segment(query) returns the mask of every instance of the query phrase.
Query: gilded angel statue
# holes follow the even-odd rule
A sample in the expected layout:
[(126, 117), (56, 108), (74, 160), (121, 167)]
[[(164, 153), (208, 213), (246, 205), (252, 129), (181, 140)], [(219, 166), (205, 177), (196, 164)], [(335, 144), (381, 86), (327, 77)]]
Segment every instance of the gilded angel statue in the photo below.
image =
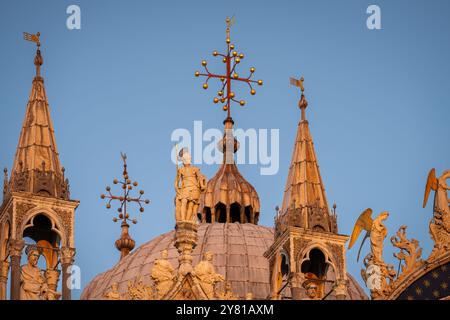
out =
[(380, 213), (375, 219), (372, 219), (372, 209), (368, 208), (360, 215), (355, 224), (350, 240), (349, 249), (353, 246), (362, 230), (364, 229), (366, 233), (358, 252), (358, 261), (359, 259), (360, 252), (366, 238), (370, 237), (371, 251), (364, 260), (365, 270), (362, 270), (362, 274), (363, 278), (371, 292), (371, 294), (374, 299), (382, 297), (383, 293), (389, 286), (386, 279), (388, 279), (392, 282), (396, 274), (396, 273), (392, 265), (388, 265), (384, 262), (382, 253), (383, 251), (383, 242), (387, 235), (387, 229), (382, 222), (387, 219), (389, 213), (385, 211)]
[(383, 223), (384, 219), (385, 221), (389, 215), (389, 213), (385, 211), (379, 214), (377, 218), (373, 219), (372, 218), (373, 209), (368, 208), (360, 215), (355, 224), (353, 231), (351, 235), (350, 241), (348, 249), (351, 249), (363, 229), (366, 231), (365, 237), (364, 238), (359, 249), (357, 259), (359, 261), (360, 252), (366, 238), (370, 237), (371, 249), (372, 254), (374, 263), (379, 264), (385, 264), (382, 257), (383, 245), (384, 240), (387, 235), (387, 230)]
[(446, 170), (438, 179), (434, 168), (429, 171), (426, 185), (423, 203), (423, 207), (425, 208), (431, 190), (435, 191), (433, 211), (433, 216), (429, 226), (430, 233), (435, 243), (435, 246), (431, 255), (441, 253), (450, 247), (450, 211), (448, 195), (447, 191), (450, 189), (445, 180), (450, 179), (450, 170)]

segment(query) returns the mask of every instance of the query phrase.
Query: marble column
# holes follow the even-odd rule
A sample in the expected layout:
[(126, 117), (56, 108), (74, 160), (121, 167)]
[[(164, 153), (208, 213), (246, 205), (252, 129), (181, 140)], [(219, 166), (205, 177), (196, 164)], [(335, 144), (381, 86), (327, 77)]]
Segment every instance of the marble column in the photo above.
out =
[(9, 269), (10, 263), (7, 261), (0, 261), (0, 300), (6, 300), (7, 296), (7, 284)]
[(21, 265), (20, 267), (22, 251), (25, 245), (24, 240), (17, 240), (13, 239), (15, 240), (10, 240), (9, 251), (10, 258), (11, 262), (10, 265), (11, 269), (11, 273), (10, 294), (11, 300), (20, 300), (20, 296), (21, 274)]
[(70, 269), (74, 261), (75, 251), (76, 253), (75, 248), (66, 247), (62, 247), (64, 248), (61, 248), (61, 254), (62, 276), (62, 300), (71, 300), (71, 296), (70, 277), (71, 276)]

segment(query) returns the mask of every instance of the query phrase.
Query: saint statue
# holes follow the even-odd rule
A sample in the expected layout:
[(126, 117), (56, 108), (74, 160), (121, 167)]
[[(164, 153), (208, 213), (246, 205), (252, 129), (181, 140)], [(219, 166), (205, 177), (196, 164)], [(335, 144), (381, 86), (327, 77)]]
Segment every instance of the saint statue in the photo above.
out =
[(173, 265), (167, 260), (168, 256), (168, 251), (164, 249), (161, 253), (161, 258), (156, 260), (153, 267), (151, 271), (151, 277), (154, 281), (156, 285), (157, 295), (158, 293), (158, 299), (162, 298), (171, 288), (174, 282), (175, 277)]
[(111, 285), (110, 289), (109, 291), (105, 293), (104, 297), (108, 300), (121, 300), (121, 298), (120, 294), (118, 290), (118, 284), (117, 282), (113, 282)]
[(22, 300), (55, 300), (60, 298), (61, 294), (50, 289), (47, 284), (46, 280), (41, 271), (37, 266), (38, 261), (40, 256), (40, 250), (35, 246), (29, 246), (26, 250), (27, 255), (28, 259), (28, 264), (21, 266), (21, 275), (20, 298)]
[(199, 168), (191, 165), (191, 156), (186, 149), (182, 149), (177, 156), (183, 161), (183, 167), (179, 168), (177, 167), (177, 173), (175, 181), (175, 187), (176, 195), (175, 199), (176, 217), (176, 222), (186, 221), (191, 222), (195, 222), (201, 193), (206, 189), (206, 177), (201, 173)]
[(214, 267), (212, 263), (213, 256), (212, 252), (209, 251), (204, 254), (203, 260), (195, 267), (195, 274), (200, 281), (201, 282), (201, 286), (209, 299), (214, 298), (215, 288), (215, 283), (224, 281), (224, 277), (221, 275), (216, 273)]

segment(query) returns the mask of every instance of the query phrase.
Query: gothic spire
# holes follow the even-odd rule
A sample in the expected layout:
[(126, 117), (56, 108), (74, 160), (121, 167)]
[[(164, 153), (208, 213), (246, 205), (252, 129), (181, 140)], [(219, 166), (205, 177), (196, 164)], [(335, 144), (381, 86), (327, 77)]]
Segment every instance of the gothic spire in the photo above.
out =
[(10, 188), (11, 191), (23, 191), (67, 199), (69, 198), (68, 189), (68, 182), (64, 176), (64, 168), (61, 168), (48, 102), (44, 86), (44, 80), (41, 74), (41, 68), (43, 61), (40, 49), (39, 32), (35, 36), (24, 32), (24, 39), (37, 43), (37, 49), (34, 61), (36, 69), (36, 74), (32, 82), (32, 86), (21, 131), (19, 140), (11, 173)]
[(303, 79), (297, 80), (291, 78), (291, 84), (298, 86), (301, 90), (301, 98), (298, 105), (301, 110), (301, 119), (298, 125), (295, 143), (285, 188), (283, 201), (280, 216), (282, 224), (301, 227), (320, 231), (337, 232), (336, 219), (334, 214), (330, 214), (324, 186), (320, 173), (319, 167), (305, 111), (308, 104), (304, 94)]

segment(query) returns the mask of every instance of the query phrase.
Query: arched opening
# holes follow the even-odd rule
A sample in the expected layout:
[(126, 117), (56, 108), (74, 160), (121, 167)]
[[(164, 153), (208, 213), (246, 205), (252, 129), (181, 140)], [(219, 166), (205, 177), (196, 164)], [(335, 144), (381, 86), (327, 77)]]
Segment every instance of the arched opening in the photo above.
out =
[(241, 222), (240, 215), (240, 208), (241, 208), (239, 204), (237, 203), (232, 203), (230, 207), (230, 213), (231, 223), (240, 222)]
[(205, 217), (205, 221), (206, 223), (210, 223), (212, 222), (211, 215), (211, 209), (209, 207), (205, 207), (203, 210), (203, 213)]
[(281, 264), (281, 272), (283, 276), (283, 277), (288, 276), (290, 272), (289, 261), (289, 260), (286, 254), (284, 253), (282, 253), (281, 256), (282, 259)]
[(58, 252), (60, 245), (61, 239), (59, 234), (52, 229), (52, 222), (46, 215), (42, 214), (38, 214), (30, 219), (27, 223), (28, 227), (23, 231), (23, 236), (26, 244), (33, 244), (37, 245), (40, 249), (45, 260), (47, 270), (56, 268), (58, 261)]
[(247, 206), (246, 208), (245, 206), (245, 212), (244, 210), (245, 215), (246, 223), (250, 223), (251, 222), (251, 218), (252, 208), (251, 206)]
[(215, 208), (215, 211), (217, 222), (222, 223), (226, 223), (226, 207), (224, 204), (220, 203), (218, 203)]
[(326, 282), (320, 280), (325, 280), (327, 272), (328, 266), (324, 254), (319, 248), (315, 248), (310, 251), (308, 255), (306, 255), (310, 258), (304, 261), (301, 266), (301, 271), (305, 276), (306, 280), (312, 280), (310, 281), (318, 280), (316, 281), (318, 295), (320, 298), (324, 296), (324, 283)]
[(313, 227), (313, 231), (321, 232), (325, 232), (326, 231), (324, 227), (320, 225), (316, 225)]
[(60, 241), (60, 237), (56, 232), (52, 230), (52, 223), (48, 217), (43, 214), (38, 214), (30, 219), (27, 223), (28, 227), (23, 231), (23, 238), (28, 237), (34, 240), (36, 243), (41, 240), (45, 240), (50, 243), (59, 246)]

